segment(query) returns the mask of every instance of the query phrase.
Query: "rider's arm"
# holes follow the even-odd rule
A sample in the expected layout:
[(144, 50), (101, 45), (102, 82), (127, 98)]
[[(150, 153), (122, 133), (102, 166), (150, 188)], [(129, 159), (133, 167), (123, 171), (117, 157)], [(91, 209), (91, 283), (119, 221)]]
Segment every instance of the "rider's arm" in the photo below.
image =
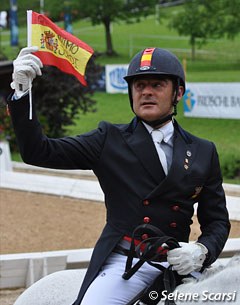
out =
[(107, 125), (102, 124), (99, 128), (86, 134), (73, 137), (66, 137), (58, 139), (49, 138), (44, 134), (40, 123), (38, 120), (35, 109), (35, 104), (41, 102), (41, 100), (33, 100), (32, 119), (29, 121), (29, 100), (28, 91), (33, 79), (38, 75), (41, 75), (41, 69), (42, 65), (38, 58), (30, 52), (36, 51), (36, 48), (23, 48), (14, 63), (13, 81), (11, 85), (15, 90), (13, 95), (8, 102), (8, 106), (23, 161), (29, 164), (45, 167), (64, 169), (93, 169), (96, 165), (100, 157), (102, 149), (104, 144), (107, 131)]

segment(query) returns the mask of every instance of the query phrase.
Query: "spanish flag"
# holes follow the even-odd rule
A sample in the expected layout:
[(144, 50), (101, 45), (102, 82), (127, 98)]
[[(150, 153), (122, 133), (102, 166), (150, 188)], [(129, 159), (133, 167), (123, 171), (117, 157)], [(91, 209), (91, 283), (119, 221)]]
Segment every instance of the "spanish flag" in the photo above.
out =
[(93, 49), (85, 43), (71, 34), (60, 28), (44, 15), (31, 11), (27, 11), (28, 29), (28, 46), (38, 46), (39, 50), (33, 54), (40, 58), (43, 64), (54, 66), (66, 73), (74, 75), (83, 85), (87, 86), (84, 76), (87, 63), (93, 53)]

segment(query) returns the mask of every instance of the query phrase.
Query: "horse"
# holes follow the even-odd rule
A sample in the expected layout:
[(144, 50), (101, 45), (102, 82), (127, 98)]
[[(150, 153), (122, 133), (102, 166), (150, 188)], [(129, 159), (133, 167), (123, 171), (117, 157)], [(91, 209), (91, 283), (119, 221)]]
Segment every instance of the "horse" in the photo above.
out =
[[(215, 303), (222, 305), (236, 304), (240, 304), (240, 254), (231, 258), (229, 262), (225, 265), (220, 263), (208, 268), (204, 271), (199, 279), (186, 279), (183, 284), (177, 286), (173, 293), (167, 295), (163, 290), (160, 301), (157, 305), (164, 305), (166, 300), (174, 300), (176, 305), (186, 304), (189, 305), (211, 305)], [(80, 269), (75, 269), (71, 270), (66, 270), (55, 272), (40, 279), (24, 291), (17, 299), (13, 305), (70, 305), (76, 300), (78, 292), (84, 276), (85, 271)], [(155, 297), (153, 293), (151, 297)]]

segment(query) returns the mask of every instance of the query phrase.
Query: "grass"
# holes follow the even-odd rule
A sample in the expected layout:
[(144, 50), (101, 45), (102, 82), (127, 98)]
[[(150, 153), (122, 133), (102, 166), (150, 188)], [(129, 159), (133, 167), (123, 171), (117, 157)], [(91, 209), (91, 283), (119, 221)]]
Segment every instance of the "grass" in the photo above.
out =
[(74, 135), (89, 131), (94, 128), (97, 128), (99, 122), (103, 120), (113, 123), (128, 123), (133, 116), (128, 99), (127, 95), (123, 94), (115, 94), (99, 93), (99, 92), (94, 94), (93, 99), (97, 101), (96, 108), (97, 112), (79, 115), (79, 118), (74, 121), (76, 125), (68, 127), (68, 134)]

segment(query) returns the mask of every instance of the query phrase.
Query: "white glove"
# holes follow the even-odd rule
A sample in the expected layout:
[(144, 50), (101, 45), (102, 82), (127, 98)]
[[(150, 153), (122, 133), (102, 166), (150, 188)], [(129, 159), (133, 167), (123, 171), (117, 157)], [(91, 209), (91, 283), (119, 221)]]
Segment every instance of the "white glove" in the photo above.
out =
[(173, 266), (173, 270), (178, 271), (176, 272), (180, 275), (185, 275), (190, 273), (194, 271), (200, 271), (203, 265), (204, 260), (206, 259), (206, 255), (208, 251), (206, 247), (200, 243), (188, 243), (180, 242), (180, 248), (176, 248), (168, 251), (167, 258), (168, 263)]
[(41, 70), (43, 66), (43, 65), (40, 59), (31, 53), (34, 52), (38, 51), (38, 47), (32, 46), (34, 47), (27, 47), (22, 49), (19, 54), (17, 58), (13, 62), (13, 76), (12, 74), (13, 81), (11, 84), (11, 88), (15, 90), (15, 94), (17, 98), (19, 98), (26, 93), (29, 89), (34, 78), (38, 75), (42, 75)]

